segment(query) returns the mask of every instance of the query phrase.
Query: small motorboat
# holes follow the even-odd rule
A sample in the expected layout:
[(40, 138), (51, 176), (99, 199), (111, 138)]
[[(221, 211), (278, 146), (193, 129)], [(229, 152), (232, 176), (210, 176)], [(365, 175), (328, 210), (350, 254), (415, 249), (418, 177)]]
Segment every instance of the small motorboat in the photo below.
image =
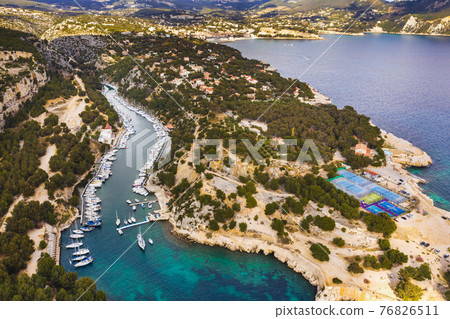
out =
[(125, 221), (123, 221), (125, 225), (128, 225), (128, 223), (126, 219), (123, 220)]
[(79, 228), (81, 229), (79, 230), (82, 230), (84, 232), (89, 232), (95, 229), (96, 228), (92, 227), (83, 226)]
[(143, 203), (141, 204), (142, 208), (145, 208), (145, 204)]
[(148, 239), (148, 240), (151, 245), (153, 245), (153, 242), (151, 238)]
[(120, 229), (118, 229), (118, 233), (121, 235), (123, 235), (123, 231)]
[(134, 201), (138, 203), (140, 201), (138, 199), (134, 199), (136, 200)]
[(135, 210), (136, 210), (136, 205), (133, 205), (132, 209)]
[(127, 200), (125, 201), (129, 204), (133, 203), (129, 200)]
[(74, 234), (83, 234), (83, 231), (79, 229), (76, 229), (72, 231)]

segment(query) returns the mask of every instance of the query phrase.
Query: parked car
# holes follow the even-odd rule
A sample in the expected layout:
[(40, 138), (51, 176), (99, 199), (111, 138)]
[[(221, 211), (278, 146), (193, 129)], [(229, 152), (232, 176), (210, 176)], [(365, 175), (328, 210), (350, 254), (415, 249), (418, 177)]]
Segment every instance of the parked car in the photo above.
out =
[(440, 216), (445, 220), (447, 220), (447, 217), (445, 216)]
[(426, 244), (423, 246), (428, 247), (431, 245), (429, 243), (424, 243)]

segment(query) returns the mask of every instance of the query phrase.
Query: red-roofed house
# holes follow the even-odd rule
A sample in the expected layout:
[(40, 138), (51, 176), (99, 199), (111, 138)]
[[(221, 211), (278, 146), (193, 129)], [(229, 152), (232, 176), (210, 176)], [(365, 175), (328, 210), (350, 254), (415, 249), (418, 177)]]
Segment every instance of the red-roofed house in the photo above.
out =
[(368, 148), (368, 146), (362, 143), (358, 143), (355, 147), (355, 152), (356, 154), (361, 155), (368, 157), (372, 157), (370, 148)]

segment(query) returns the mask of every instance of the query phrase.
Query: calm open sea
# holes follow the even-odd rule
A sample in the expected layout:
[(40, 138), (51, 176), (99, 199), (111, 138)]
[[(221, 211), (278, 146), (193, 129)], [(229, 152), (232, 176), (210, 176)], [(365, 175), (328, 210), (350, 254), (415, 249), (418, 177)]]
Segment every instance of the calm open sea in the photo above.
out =
[[(241, 51), (245, 57), (261, 60), (277, 68), (282, 76), (294, 78), (301, 76), (299, 80), (309, 83), (315, 88), (332, 99), (333, 103), (339, 106), (351, 105), (361, 113), (370, 116), (376, 125), (400, 137), (404, 138), (425, 151), (432, 157), (433, 163), (430, 167), (410, 170), (428, 181), (423, 187), (426, 193), (433, 198), (437, 206), (450, 211), (450, 149), (449, 144), (450, 128), (450, 37), (379, 34), (371, 34), (363, 36), (342, 36), (315, 64), (314, 62), (340, 35), (324, 35), (325, 41), (303, 40), (281, 40), (255, 39), (232, 42), (226, 44)], [(310, 67), (309, 71), (302, 75)]]

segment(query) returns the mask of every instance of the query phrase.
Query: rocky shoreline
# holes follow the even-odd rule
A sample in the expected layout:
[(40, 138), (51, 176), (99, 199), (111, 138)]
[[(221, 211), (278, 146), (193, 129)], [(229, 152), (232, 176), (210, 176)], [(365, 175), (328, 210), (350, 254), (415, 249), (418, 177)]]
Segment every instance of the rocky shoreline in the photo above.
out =
[[(181, 228), (176, 222), (170, 211), (168, 211), (172, 234), (185, 240), (211, 246), (220, 246), (228, 249), (232, 251), (237, 251), (249, 253), (262, 253), (266, 255), (272, 254), (275, 258), (303, 276), (312, 285), (317, 287), (316, 300), (326, 301), (335, 300), (356, 300), (360, 301), (377, 300), (396, 300), (395, 296), (391, 296), (371, 290), (366, 289), (356, 284), (346, 283), (339, 285), (331, 285), (327, 284), (327, 278), (320, 265), (320, 262), (314, 262), (301, 255), (297, 250), (292, 247), (287, 246), (283, 247), (274, 241), (270, 242), (264, 239), (249, 237), (237, 236), (234, 232), (220, 233), (212, 233), (204, 229), (190, 230)], [(403, 152), (408, 154), (407, 158), (400, 167), (404, 165), (411, 165), (426, 166), (432, 163), (431, 159), (426, 153), (405, 140), (383, 131), (382, 134), (390, 136), (388, 141), (393, 142), (391, 150), (397, 147)], [(419, 187), (417, 187), (417, 195), (427, 199), (428, 205), (433, 205), (432, 201), (429, 197), (422, 193)], [(403, 169), (398, 169), (399, 173), (403, 175), (406, 179), (410, 179), (409, 173)], [(157, 186), (153, 185), (153, 191), (158, 190)], [(165, 192), (161, 188), (160, 192)], [(420, 181), (413, 181), (417, 183)]]

